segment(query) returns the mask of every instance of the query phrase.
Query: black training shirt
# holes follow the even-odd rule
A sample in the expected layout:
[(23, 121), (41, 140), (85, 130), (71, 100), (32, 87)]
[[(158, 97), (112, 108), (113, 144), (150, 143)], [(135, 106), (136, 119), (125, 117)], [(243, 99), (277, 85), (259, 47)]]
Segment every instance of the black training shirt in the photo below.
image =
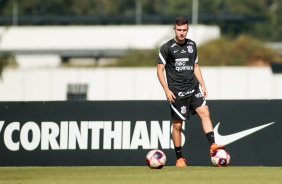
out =
[(197, 48), (195, 42), (189, 39), (185, 39), (185, 44), (180, 44), (176, 43), (174, 39), (171, 39), (160, 47), (159, 55), (158, 64), (164, 64), (165, 66), (166, 76), (169, 89), (175, 94), (177, 99), (179, 99), (191, 96), (194, 93), (195, 89), (199, 84), (194, 74), (194, 64), (198, 62)]

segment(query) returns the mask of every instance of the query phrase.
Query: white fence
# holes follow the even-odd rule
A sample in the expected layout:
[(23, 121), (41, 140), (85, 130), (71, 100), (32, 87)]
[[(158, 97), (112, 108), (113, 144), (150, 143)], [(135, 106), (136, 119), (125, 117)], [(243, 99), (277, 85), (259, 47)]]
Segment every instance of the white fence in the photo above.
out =
[[(4, 70), (2, 78), (0, 81), (0, 101), (54, 101), (67, 99), (67, 84), (88, 84), (88, 93), (87, 91), (88, 100), (164, 100), (165, 96), (157, 77), (156, 68), (98, 68), (94, 69), (76, 68), (36, 68), (8, 69)], [(282, 99), (282, 74), (273, 74), (271, 68), (265, 67), (202, 67), (202, 71), (209, 94), (209, 99)]]

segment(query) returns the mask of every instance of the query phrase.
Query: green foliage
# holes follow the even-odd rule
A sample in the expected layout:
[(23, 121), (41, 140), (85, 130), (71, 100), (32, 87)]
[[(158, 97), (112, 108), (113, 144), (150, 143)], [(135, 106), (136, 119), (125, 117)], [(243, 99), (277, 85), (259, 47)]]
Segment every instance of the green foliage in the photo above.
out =
[[(268, 65), (272, 62), (282, 62), (282, 57), (279, 52), (270, 48), (265, 47), (264, 42), (260, 41), (249, 36), (243, 34), (236, 38), (222, 37), (213, 41), (209, 42), (202, 46), (198, 48), (199, 61), (201, 66), (241, 66), (256, 65), (261, 64)], [(116, 63), (106, 65), (106, 67), (155, 67), (157, 64), (158, 53), (158, 49), (153, 50), (128, 50), (124, 57), (118, 59)]]
[(199, 60), (202, 66), (241, 66), (252, 65), (257, 62), (262, 62), (268, 64), (274, 61), (278, 62), (282, 61), (280, 54), (276, 51), (270, 48), (265, 48), (264, 43), (249, 36), (245, 35), (241, 35), (235, 39), (231, 39), (226, 37), (222, 37), (219, 39), (210, 42), (198, 48)]
[(9, 66), (10, 65), (14, 66), (15, 64), (16, 66), (16, 62), (14, 56), (10, 53), (2, 53), (4, 54), (0, 54), (0, 78), (2, 77), (2, 73), (5, 67)]
[(120, 67), (145, 67), (156, 66), (157, 64), (158, 50), (129, 50), (125, 56), (118, 59), (117, 63), (106, 65), (111, 67), (113, 66)]
[(182, 0), (172, 1), (168, 0), (166, 5), (167, 5), (165, 9), (161, 10), (163, 11), (166, 10), (166, 12), (169, 16), (170, 15), (185, 16), (193, 14), (192, 13), (192, 1)]

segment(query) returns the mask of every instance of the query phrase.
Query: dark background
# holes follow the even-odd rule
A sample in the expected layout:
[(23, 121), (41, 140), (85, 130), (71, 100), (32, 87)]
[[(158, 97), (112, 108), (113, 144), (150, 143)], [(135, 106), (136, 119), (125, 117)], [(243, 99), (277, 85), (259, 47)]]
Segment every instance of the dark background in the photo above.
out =
[[(91, 146), (86, 150), (80, 150), (78, 146), (76, 150), (40, 150), (40, 144), (36, 150), (30, 151), (25, 150), (21, 147), (19, 151), (11, 151), (5, 147), (3, 138), (5, 129), (8, 124), (14, 122), (20, 122), (21, 126), (28, 121), (36, 122), (41, 128), (40, 123), (44, 121), (49, 121), (59, 123), (63, 121), (83, 121), (131, 121), (133, 130), (135, 121), (146, 121), (147, 125), (152, 121), (159, 121), (170, 120), (170, 112), (168, 103), (164, 101), (60, 101), (53, 102), (0, 102), (0, 121), (5, 121), (4, 125), (0, 134), (0, 166), (7, 166), (100, 166), (104, 165), (113, 166), (133, 166), (146, 165), (145, 156), (151, 150), (140, 147), (136, 150), (103, 150), (100, 146), (100, 150), (91, 150)], [(282, 150), (281, 146), (282, 140), (281, 136), (282, 124), (281, 112), (282, 106), (282, 100), (212, 100), (208, 102), (214, 127), (220, 121), (219, 134), (224, 135), (235, 133), (271, 122), (275, 122), (274, 124), (252, 134), (227, 145), (227, 150), (231, 156), (231, 161), (230, 165), (237, 166), (282, 166)], [(186, 140), (183, 150), (184, 155), (187, 160), (189, 165), (198, 166), (207, 166), (211, 165), (209, 151), (209, 144), (203, 132), (200, 120), (198, 116), (194, 115), (187, 121), (184, 133)], [(163, 150), (167, 156), (167, 161), (166, 165), (174, 165), (176, 159), (175, 154), (173, 149), (166, 149), (158, 148)], [(17, 139), (17, 135), (13, 135), (13, 139)]]

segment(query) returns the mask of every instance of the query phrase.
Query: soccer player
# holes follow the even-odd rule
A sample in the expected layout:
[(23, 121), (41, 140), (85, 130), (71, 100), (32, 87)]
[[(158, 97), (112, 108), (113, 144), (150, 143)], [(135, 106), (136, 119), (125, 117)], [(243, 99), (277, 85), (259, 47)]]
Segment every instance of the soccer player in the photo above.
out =
[(201, 72), (198, 62), (197, 48), (195, 42), (186, 38), (189, 28), (188, 20), (183, 17), (176, 17), (173, 28), (175, 33), (175, 37), (164, 44), (160, 48), (157, 69), (157, 74), (159, 81), (163, 88), (167, 99), (169, 102), (171, 111), (173, 128), (172, 131), (172, 138), (174, 145), (177, 159), (176, 166), (181, 167), (187, 166), (186, 161), (183, 156), (181, 146), (181, 134), (183, 121), (187, 120), (189, 118), (189, 114), (198, 114), (202, 123), (203, 130), (206, 135), (210, 145), (210, 155), (216, 150), (220, 148), (224, 148), (224, 146), (216, 144), (215, 141), (212, 122), (211, 122), (209, 110), (205, 99), (207, 98), (208, 94)]

